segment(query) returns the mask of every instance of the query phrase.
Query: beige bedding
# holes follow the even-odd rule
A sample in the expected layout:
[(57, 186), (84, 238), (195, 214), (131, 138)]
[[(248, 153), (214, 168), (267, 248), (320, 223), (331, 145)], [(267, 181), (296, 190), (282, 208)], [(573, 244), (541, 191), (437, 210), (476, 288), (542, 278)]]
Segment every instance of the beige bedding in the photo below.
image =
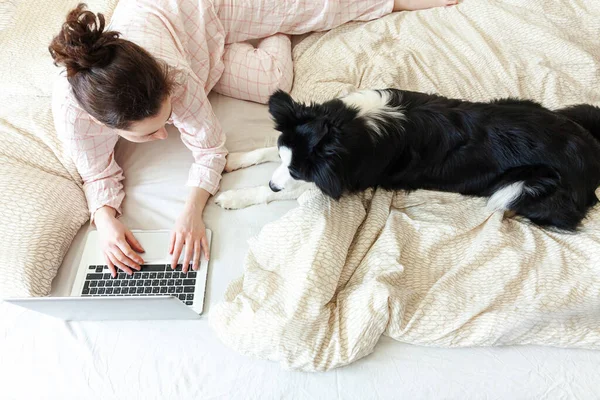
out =
[(316, 191), (305, 193), (299, 200), (300, 206), (266, 227), (249, 244), (244, 276), (230, 284), (223, 302), (212, 309), (209, 321), (223, 342), (243, 354), (276, 361), (285, 367), (310, 371), (325, 370), (345, 365), (370, 353), (383, 333), (401, 342), (421, 345), (451, 347), (529, 344), (600, 349), (600, 213), (594, 212), (577, 235), (554, 233), (486, 211), (485, 200), (469, 198), (454, 194), (420, 191), (408, 195), (380, 190), (346, 197), (337, 202)]
[(384, 88), (391, 87), (408, 90), (439, 93), (446, 96), (480, 100), (510, 96), (534, 99), (550, 107), (582, 102), (600, 104), (600, 0), (562, 0), (558, 1), (536, 0), (464, 0), (459, 6), (406, 13), (396, 13), (379, 20), (366, 23), (350, 23), (329, 32), (309, 35), (294, 48), (294, 62), (295, 76), (292, 94), (298, 100), (322, 101), (359, 89)]
[[(517, 219), (504, 219), (502, 214), (486, 211), (485, 200), (423, 190), (408, 195), (379, 190), (332, 201), (313, 191), (299, 199), (300, 206), (279, 220), (268, 225), (250, 243), (244, 276), (230, 285), (225, 300), (211, 311), (210, 322), (223, 341), (243, 354), (278, 361), (283, 367), (314, 371), (341, 367), (370, 353), (382, 334), (412, 344), (449, 347), (529, 344), (600, 349), (600, 207), (593, 209), (579, 234), (562, 234), (544, 230)], [(322, 101), (357, 89), (394, 87), (478, 100), (508, 96), (532, 98), (552, 107), (581, 102), (600, 104), (600, 2), (579, 0), (551, 1), (494, 1), (466, 0), (458, 7), (392, 15), (370, 23), (352, 23), (329, 32), (308, 35), (294, 49), (296, 79), (292, 93), (299, 101)]]

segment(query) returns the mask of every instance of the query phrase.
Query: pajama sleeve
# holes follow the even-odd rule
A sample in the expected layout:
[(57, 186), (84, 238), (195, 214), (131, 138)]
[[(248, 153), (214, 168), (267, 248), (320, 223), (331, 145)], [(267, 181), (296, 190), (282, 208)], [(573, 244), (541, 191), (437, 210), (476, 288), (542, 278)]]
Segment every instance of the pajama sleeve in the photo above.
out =
[(87, 201), (90, 214), (93, 222), (95, 211), (104, 206), (109, 206), (115, 209), (120, 216), (121, 206), (124, 196), (122, 181), (124, 178), (122, 170), (115, 160), (114, 155), (114, 149), (119, 137), (115, 131), (110, 129), (94, 120), (84, 111), (70, 102), (64, 102), (54, 110), (55, 123), (59, 136), (65, 145), (66, 151), (73, 161), (83, 181), (83, 188)]
[(203, 86), (194, 74), (188, 74), (186, 81), (181, 91), (174, 96), (173, 103), (173, 118), (174, 124), (180, 132), (183, 143), (192, 151), (194, 162), (190, 169), (187, 182), (187, 186), (193, 186), (202, 188), (214, 195), (218, 190), (221, 178), (221, 174), (225, 166), (227, 151), (225, 147), (225, 136), (208, 100)]

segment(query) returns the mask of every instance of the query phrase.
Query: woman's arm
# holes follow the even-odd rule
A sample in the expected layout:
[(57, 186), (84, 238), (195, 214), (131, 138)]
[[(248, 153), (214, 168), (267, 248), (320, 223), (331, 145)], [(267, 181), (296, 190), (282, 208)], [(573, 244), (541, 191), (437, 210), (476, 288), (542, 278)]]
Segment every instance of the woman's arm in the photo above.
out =
[(111, 270), (112, 274), (116, 275), (116, 267), (128, 273), (133, 269), (139, 270), (143, 259), (132, 250), (143, 252), (142, 248), (127, 228), (117, 219), (124, 196), (122, 181), (124, 179), (122, 170), (114, 158), (114, 148), (118, 140), (117, 133), (92, 119), (87, 113), (77, 106), (68, 89), (65, 78), (64, 87), (58, 81), (53, 94), (53, 113), (57, 132), (83, 181), (83, 187), (92, 221), (97, 227), (101, 237), (101, 244), (107, 264)]
[(191, 150), (194, 160), (189, 173), (187, 184), (191, 190), (183, 210), (177, 221), (171, 237), (171, 243), (169, 251), (172, 256), (172, 267), (175, 267), (182, 252), (184, 251), (183, 270), (187, 272), (190, 260), (193, 264), (192, 269), (197, 270), (200, 262), (200, 254), (202, 249), (207, 260), (209, 256), (209, 251), (205, 228), (202, 218), (204, 208), (209, 197), (217, 192), (226, 160), (225, 136), (208, 100), (205, 94), (203, 86), (195, 75), (188, 75), (185, 84), (174, 95), (172, 100), (173, 108), (173, 122), (180, 132), (182, 141)]
[(196, 76), (191, 74), (186, 77), (186, 82), (172, 98), (173, 111), (172, 113), (173, 123), (180, 132), (182, 141), (192, 153), (194, 161), (190, 168), (187, 182), (187, 186), (201, 188), (213, 195), (217, 192), (226, 160), (227, 151), (225, 147), (225, 136), (219, 123), (205, 94), (203, 84), (201, 84)]
[(93, 121), (82, 111), (78, 111), (71, 126), (65, 129), (66, 133), (65, 145), (83, 181), (83, 189), (85, 193), (92, 222), (95, 220), (95, 213), (100, 207), (109, 206), (117, 210), (117, 215), (121, 215), (121, 204), (125, 196), (122, 182), (124, 178), (123, 171), (114, 158), (114, 148), (118, 140), (118, 135), (111, 130)]
[(67, 153), (73, 161), (79, 174), (83, 181), (83, 186), (92, 220), (93, 221), (96, 210), (104, 206), (110, 206), (120, 214), (120, 208), (124, 195), (122, 182), (124, 178), (122, 170), (114, 158), (114, 149), (119, 137), (115, 131), (97, 122), (78, 106), (70, 91), (70, 87), (65, 77), (61, 77), (56, 83), (53, 91), (52, 108), (57, 135), (61, 140)]

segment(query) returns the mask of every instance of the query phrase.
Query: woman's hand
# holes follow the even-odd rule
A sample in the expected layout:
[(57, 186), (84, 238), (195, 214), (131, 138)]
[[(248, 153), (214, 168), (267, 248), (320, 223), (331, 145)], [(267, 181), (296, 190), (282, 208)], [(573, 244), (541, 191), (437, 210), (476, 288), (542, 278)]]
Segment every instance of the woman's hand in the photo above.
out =
[(205, 226), (202, 217), (202, 213), (207, 200), (210, 195), (205, 189), (194, 188), (182, 213), (176, 222), (175, 227), (171, 235), (169, 250), (169, 254), (172, 254), (171, 268), (175, 269), (181, 254), (185, 249), (182, 269), (185, 274), (188, 271), (190, 262), (193, 262), (192, 269), (196, 271), (199, 267), (201, 252), (203, 252), (207, 261), (209, 258), (209, 249)]
[(100, 236), (101, 247), (107, 264), (113, 277), (117, 275), (116, 267), (132, 276), (132, 269), (139, 271), (141, 265), (144, 261), (140, 255), (135, 252), (143, 253), (144, 250), (131, 231), (124, 226), (116, 217), (116, 212), (113, 208), (104, 206), (96, 211), (94, 220)]

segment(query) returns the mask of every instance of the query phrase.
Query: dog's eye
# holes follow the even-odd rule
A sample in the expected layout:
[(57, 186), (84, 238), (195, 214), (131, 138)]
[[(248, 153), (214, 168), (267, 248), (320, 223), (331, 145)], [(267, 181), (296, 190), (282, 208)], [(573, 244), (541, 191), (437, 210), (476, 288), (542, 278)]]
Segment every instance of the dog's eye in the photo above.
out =
[(290, 170), (289, 172), (291, 177), (296, 180), (299, 180), (299, 175), (294, 171)]

